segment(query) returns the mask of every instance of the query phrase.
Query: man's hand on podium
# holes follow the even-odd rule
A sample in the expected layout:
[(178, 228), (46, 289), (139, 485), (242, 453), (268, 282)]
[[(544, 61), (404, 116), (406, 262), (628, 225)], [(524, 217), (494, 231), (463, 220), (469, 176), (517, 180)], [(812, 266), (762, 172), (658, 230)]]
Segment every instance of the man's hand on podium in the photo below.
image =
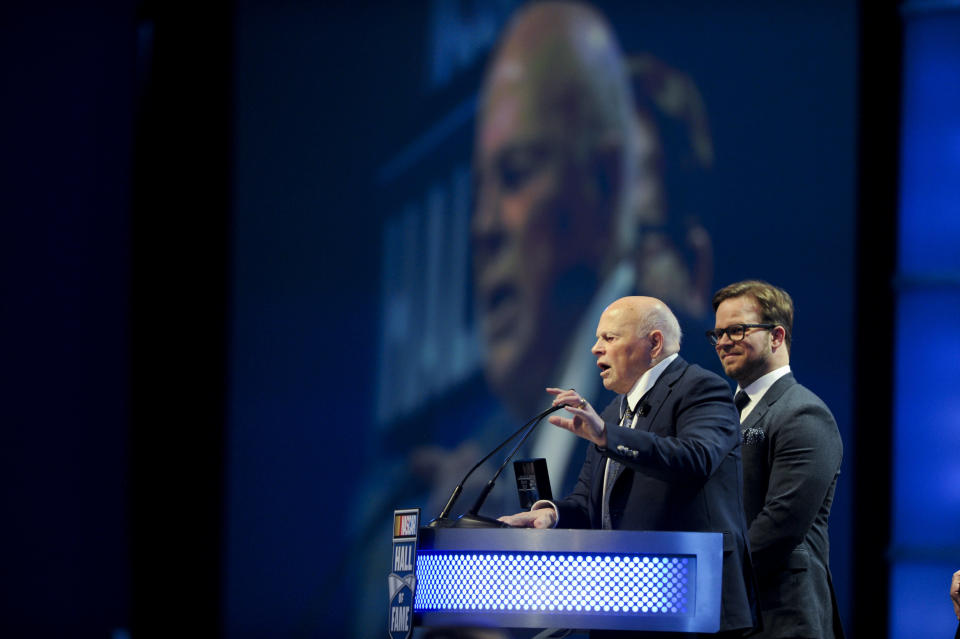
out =
[(529, 511), (498, 517), (499, 521), (503, 522), (513, 527), (528, 527), (544, 529), (555, 528), (557, 521), (557, 515), (555, 510), (551, 507), (545, 507)]

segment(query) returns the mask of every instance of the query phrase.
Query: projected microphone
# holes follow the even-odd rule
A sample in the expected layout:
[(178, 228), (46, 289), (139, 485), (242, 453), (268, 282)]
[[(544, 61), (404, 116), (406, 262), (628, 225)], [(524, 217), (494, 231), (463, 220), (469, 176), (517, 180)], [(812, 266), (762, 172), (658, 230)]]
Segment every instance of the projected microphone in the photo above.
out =
[[(508, 527), (508, 525), (495, 519), (478, 515), (477, 512), (482, 505), (502, 470), (542, 419), (552, 413), (565, 407), (561, 404), (547, 409), (527, 422), (471, 468), (457, 485), (440, 514), (426, 526), (431, 528), (462, 527)], [(462, 491), (464, 484), (474, 471), (529, 427), (527, 431), (507, 457), (492, 479), (488, 483), (470, 511), (456, 519), (448, 519), (449, 514)]]

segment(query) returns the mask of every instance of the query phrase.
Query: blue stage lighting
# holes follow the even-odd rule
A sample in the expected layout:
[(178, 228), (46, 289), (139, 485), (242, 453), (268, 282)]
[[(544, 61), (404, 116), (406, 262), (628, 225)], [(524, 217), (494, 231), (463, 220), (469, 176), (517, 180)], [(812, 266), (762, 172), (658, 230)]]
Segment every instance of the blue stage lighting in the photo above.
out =
[(626, 613), (656, 615), (687, 614), (692, 603), (688, 587), (689, 558), (680, 556), (599, 555), (586, 553), (563, 555), (537, 553), (509, 554), (475, 554), (458, 551), (452, 552), (429, 551), (419, 553), (416, 564), (417, 586), (414, 611), (485, 610), (495, 614), (500, 611), (574, 611), (601, 615)]

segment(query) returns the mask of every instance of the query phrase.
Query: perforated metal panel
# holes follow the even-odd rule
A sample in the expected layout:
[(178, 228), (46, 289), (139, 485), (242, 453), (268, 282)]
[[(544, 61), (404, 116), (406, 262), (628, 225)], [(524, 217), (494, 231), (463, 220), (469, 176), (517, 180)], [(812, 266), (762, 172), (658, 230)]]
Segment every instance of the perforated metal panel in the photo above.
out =
[(417, 584), (414, 602), (414, 615), (422, 625), (455, 626), (538, 627), (651, 630), (715, 632), (719, 625), (722, 536), (716, 533), (683, 533), (575, 530), (529, 530), (511, 529), (471, 530), (423, 530), (416, 565)]
[(571, 611), (587, 613), (687, 614), (688, 610), (688, 569), (689, 557), (594, 554), (554, 554), (532, 553), (490, 554), (429, 552), (417, 557), (416, 573), (419, 584), (414, 605), (414, 610)]

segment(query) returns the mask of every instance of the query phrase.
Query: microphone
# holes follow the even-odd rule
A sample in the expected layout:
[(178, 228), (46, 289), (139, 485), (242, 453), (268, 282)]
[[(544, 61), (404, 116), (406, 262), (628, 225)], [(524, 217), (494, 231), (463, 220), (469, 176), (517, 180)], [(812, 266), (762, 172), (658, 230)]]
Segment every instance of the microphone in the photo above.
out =
[(639, 408), (638, 413), (640, 417), (645, 417), (649, 412), (652, 406), (646, 402), (643, 402)]
[[(565, 407), (564, 403), (547, 409), (528, 421), (470, 469), (456, 487), (439, 515), (426, 525), (429, 528), (468, 527), (510, 527), (495, 519), (477, 514), (479, 509), (492, 489), (497, 478), (503, 469), (544, 417)], [(448, 518), (454, 504), (462, 492), (463, 486), (472, 473), (526, 429), (527, 431), (504, 461), (493, 477), (484, 488), (474, 505), (468, 512), (453, 520)]]
[[(506, 458), (494, 475), (488, 482), (470, 510), (460, 517), (461, 527), (487, 527), (491, 520), (499, 526), (506, 526), (501, 522), (477, 514), (480, 508), (493, 488), (498, 477), (523, 444), (536, 428), (544, 417), (566, 406), (561, 404), (544, 411), (538, 416), (535, 423), (526, 432)], [(477, 524), (467, 523), (477, 521)]]

